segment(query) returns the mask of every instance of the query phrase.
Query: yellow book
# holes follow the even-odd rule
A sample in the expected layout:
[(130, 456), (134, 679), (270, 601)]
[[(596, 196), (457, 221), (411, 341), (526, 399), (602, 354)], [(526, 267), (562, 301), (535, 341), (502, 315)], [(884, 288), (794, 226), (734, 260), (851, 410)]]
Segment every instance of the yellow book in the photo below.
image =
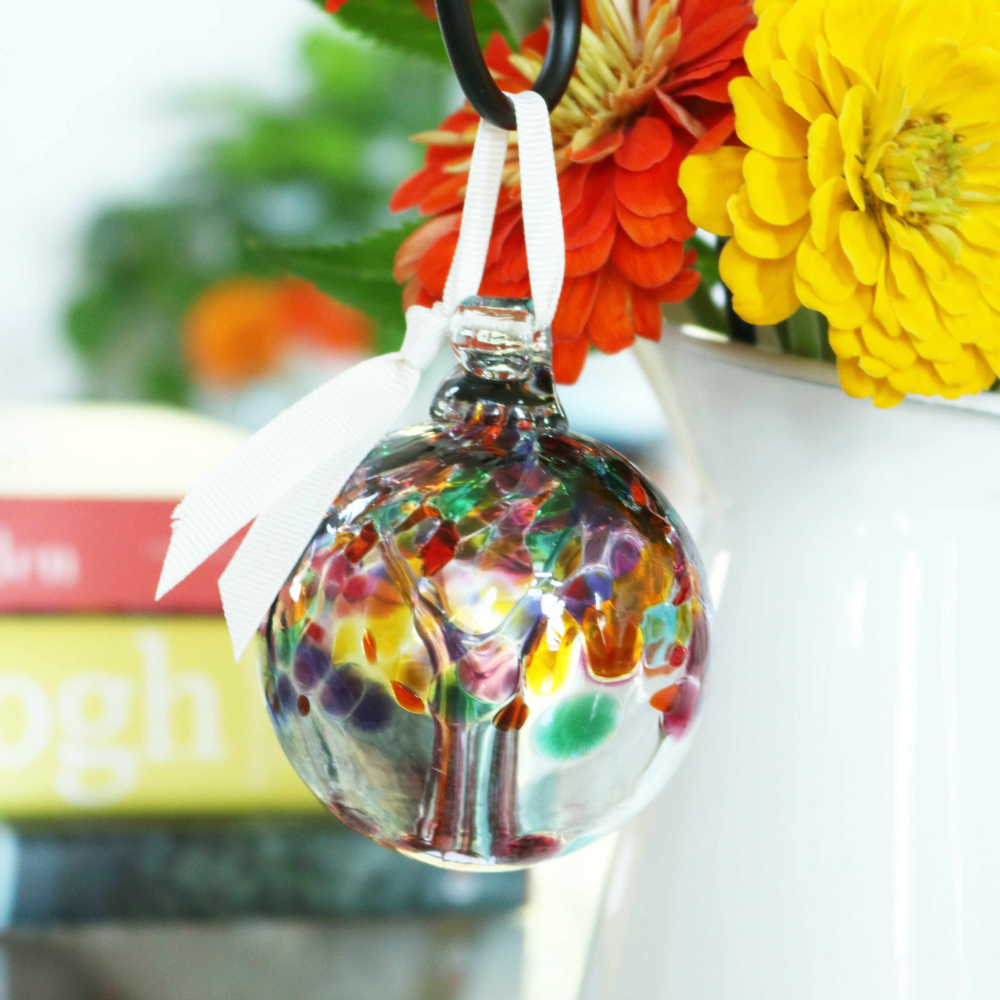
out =
[(259, 688), (255, 643), (239, 665), (234, 664), (225, 622), (217, 617), (12, 616), (0, 619), (0, 817), (67, 817), (73, 815), (225, 814), (267, 811), (321, 812), (321, 806), (293, 772), (276, 740)]

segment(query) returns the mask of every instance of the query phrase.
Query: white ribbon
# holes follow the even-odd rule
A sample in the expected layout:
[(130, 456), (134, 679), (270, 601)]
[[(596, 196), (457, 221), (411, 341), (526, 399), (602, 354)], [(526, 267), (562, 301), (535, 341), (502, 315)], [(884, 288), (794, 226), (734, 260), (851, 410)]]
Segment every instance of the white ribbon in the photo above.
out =
[[(366, 360), (328, 381), (278, 416), (192, 485), (173, 515), (173, 532), (155, 598), (167, 593), (248, 522), (255, 521), (218, 582), (235, 655), (239, 659), (347, 478), (407, 407), (417, 388), (420, 376), (438, 354), (457, 305), (480, 290), (508, 143), (508, 133), (482, 120), (475, 140), (458, 243), (441, 302), (430, 308), (414, 306), (406, 311), (406, 334), (400, 350)], [(561, 211), (547, 107), (540, 95), (528, 92), (511, 96), (517, 117), (523, 222), (536, 325), (539, 330), (551, 325), (562, 288), (565, 256)]]

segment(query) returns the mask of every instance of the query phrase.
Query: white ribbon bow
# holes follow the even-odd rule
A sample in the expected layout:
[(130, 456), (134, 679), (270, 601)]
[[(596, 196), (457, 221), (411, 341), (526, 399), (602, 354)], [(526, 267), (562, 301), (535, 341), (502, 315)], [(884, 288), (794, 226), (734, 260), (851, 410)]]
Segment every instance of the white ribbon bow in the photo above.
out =
[[(400, 351), (371, 358), (336, 376), (283, 412), (192, 485), (173, 515), (173, 531), (155, 598), (160, 599), (249, 521), (255, 521), (218, 582), (235, 655), (239, 659), (347, 478), (404, 411), (416, 391), (421, 374), (438, 354), (457, 305), (478, 292), (485, 265), (508, 142), (507, 132), (481, 120), (473, 152), (458, 243), (441, 302), (429, 308), (414, 305), (406, 312), (406, 334)], [(527, 92), (510, 96), (516, 111), (524, 231), (536, 326), (541, 330), (552, 323), (564, 279), (565, 251), (559, 195), (547, 107), (539, 94)]]

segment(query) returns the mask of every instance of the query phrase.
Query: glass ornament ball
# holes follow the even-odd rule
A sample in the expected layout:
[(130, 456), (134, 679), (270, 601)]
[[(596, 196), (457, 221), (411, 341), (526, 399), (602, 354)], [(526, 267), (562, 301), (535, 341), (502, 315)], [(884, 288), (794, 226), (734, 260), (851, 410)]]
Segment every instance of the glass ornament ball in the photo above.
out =
[(274, 604), (266, 628), (263, 685), (276, 733), (297, 772), (333, 814), (385, 846), (439, 865), (490, 868), (516, 867), (576, 849), (624, 823), (663, 786), (687, 750), (707, 662), (710, 610), (698, 557), (682, 523), (657, 488), (620, 454), (597, 442), (571, 433), (554, 393), (545, 332), (533, 332), (528, 302), (476, 298), (463, 304), (452, 323), (451, 341), (461, 363), (436, 394), (429, 423), (385, 436), (346, 483)]

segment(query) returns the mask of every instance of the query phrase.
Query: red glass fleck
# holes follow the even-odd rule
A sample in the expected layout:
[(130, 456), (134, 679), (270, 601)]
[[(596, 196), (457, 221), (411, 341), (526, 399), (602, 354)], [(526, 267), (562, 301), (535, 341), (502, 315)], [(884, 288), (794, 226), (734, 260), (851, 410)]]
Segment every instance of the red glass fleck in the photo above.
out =
[(322, 645), (326, 637), (326, 631), (317, 622), (313, 621), (305, 628), (305, 635), (318, 645)]
[(447, 520), (442, 523), (421, 549), (422, 571), (424, 576), (431, 576), (440, 570), (453, 558), (459, 542), (459, 535), (454, 521)]
[(528, 717), (529, 709), (522, 696), (518, 695), (494, 715), (492, 722), (499, 731), (517, 731), (523, 727)]
[(669, 711), (676, 701), (679, 692), (678, 685), (674, 684), (655, 693), (649, 700), (650, 706), (659, 712)]
[(692, 592), (692, 582), (689, 574), (684, 574), (682, 578), (678, 581), (678, 590), (673, 599), (672, 603), (677, 607), (690, 599)]
[(396, 700), (401, 707), (407, 711), (417, 714), (421, 714), (425, 711), (424, 701), (409, 688), (402, 684), (396, 681), (391, 681), (391, 688)]
[(311, 707), (309, 700), (306, 696), (300, 694), (296, 700), (296, 706), (300, 715), (304, 717), (309, 715)]
[(687, 649), (682, 645), (677, 644), (669, 655), (669, 664), (674, 668), (681, 666), (685, 661), (687, 654)]
[(643, 506), (648, 505), (648, 497), (645, 489), (639, 480), (633, 480), (630, 489), (631, 495), (636, 504)]
[(378, 534), (373, 522), (369, 520), (365, 522), (360, 531), (344, 549), (345, 558), (351, 563), (357, 563), (371, 550), (378, 540)]
[(362, 642), (365, 655), (369, 664), (375, 665), (377, 658), (377, 649), (375, 637), (371, 630), (367, 628), (363, 631)]

